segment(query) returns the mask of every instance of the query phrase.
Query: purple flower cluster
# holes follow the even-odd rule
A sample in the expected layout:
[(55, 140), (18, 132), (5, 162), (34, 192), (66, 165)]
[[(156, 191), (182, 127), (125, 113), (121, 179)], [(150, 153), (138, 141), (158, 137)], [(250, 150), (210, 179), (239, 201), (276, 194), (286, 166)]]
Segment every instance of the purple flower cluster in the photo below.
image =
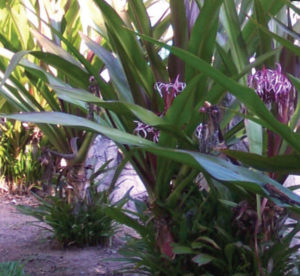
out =
[(186, 83), (182, 82), (179, 81), (179, 75), (178, 75), (174, 83), (167, 83), (157, 82), (154, 87), (158, 92), (163, 99), (164, 101), (164, 114), (168, 110), (177, 95), (178, 95), (185, 89), (186, 85)]
[(271, 108), (272, 103), (276, 103), (278, 107), (278, 112), (281, 117), (284, 117), (284, 113), (288, 113), (288, 118), (294, 111), (296, 100), (296, 91), (295, 89), (287, 77), (281, 72), (281, 67), (278, 63), (276, 70), (268, 69), (264, 68), (255, 72), (255, 74), (248, 76), (248, 86), (254, 89), (258, 95), (269, 108)]
[(137, 125), (135, 129), (134, 128), (134, 133), (141, 137), (146, 139), (151, 140), (156, 143), (158, 143), (159, 139), (159, 134), (160, 136), (159, 130), (158, 130), (151, 126), (139, 121), (134, 121), (136, 124)]
[(165, 83), (159, 82), (155, 83), (154, 87), (159, 93), (162, 98), (163, 98), (167, 95), (173, 95), (173, 97), (175, 97), (186, 88), (186, 83), (182, 82), (179, 81), (179, 75), (178, 75), (174, 83)]

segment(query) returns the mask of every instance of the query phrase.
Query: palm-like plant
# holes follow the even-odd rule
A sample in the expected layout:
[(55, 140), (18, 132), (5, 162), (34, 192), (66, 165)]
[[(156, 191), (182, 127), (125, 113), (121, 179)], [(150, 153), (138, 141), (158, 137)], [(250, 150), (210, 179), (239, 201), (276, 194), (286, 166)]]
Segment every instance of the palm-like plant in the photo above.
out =
[[(253, 67), (274, 64), (282, 52), (282, 47), (299, 57), (299, 48), (285, 38), (287, 32), (294, 34), (282, 21), (285, 16), (286, 5), (298, 12), (297, 8), (287, 1), (267, 1), (263, 0), (247, 1), (222, 0), (202, 1), (170, 1), (169, 12), (153, 25), (147, 12), (147, 7), (152, 1), (143, 2), (136, 0), (128, 1), (126, 10), (119, 14), (105, 1), (95, 0), (91, 13), (91, 24), (100, 38), (95, 41), (86, 33), (80, 36), (95, 56), (90, 64), (71, 42), (67, 34), (51, 28), (54, 34), (73, 56), (54, 46), (54, 42), (44, 38), (35, 30), (35, 36), (45, 48), (51, 46), (52, 54), (41, 52), (30, 52), (39, 60), (56, 68), (58, 72), (55, 80), (42, 68), (23, 59), (19, 63), (33, 75), (42, 76), (45, 89), (53, 89), (58, 97), (83, 113), (66, 114), (65, 109), (51, 109), (65, 112), (45, 113), (29, 113), (6, 117), (39, 123), (56, 124), (75, 127), (101, 133), (116, 141), (126, 160), (130, 160), (143, 182), (148, 192), (148, 209), (151, 213), (150, 220), (140, 224), (119, 210), (108, 208), (107, 212), (136, 229), (146, 241), (149, 237), (148, 227), (155, 229), (155, 234), (149, 239), (159, 253), (169, 261), (178, 260), (181, 251), (172, 244), (186, 241), (178, 230), (180, 218), (174, 211), (186, 216), (178, 206), (193, 209), (199, 202), (192, 204), (192, 194), (203, 182), (196, 184), (194, 180), (201, 171), (208, 183), (210, 197), (216, 189), (225, 184), (231, 192), (229, 196), (214, 192), (214, 196), (226, 206), (246, 199), (252, 201), (255, 194), (269, 197), (277, 204), (297, 212), (298, 196), (264, 174), (236, 165), (236, 160), (225, 160), (220, 151), (246, 133), (251, 151), (258, 152), (257, 138), (261, 142), (261, 125), (277, 133), (296, 152), (300, 151), (299, 137), (290, 127), (277, 121), (252, 89), (247, 87), (246, 77)], [(220, 263), (213, 262), (211, 249), (205, 251), (205, 255), (201, 255), (201, 248), (190, 252), (192, 261), (199, 266), (198, 272), (213, 272)], [(253, 265), (243, 270), (264, 272), (267, 266), (263, 263), (256, 247), (253, 256)], [(227, 132), (227, 125), (236, 114), (241, 103), (248, 109), (247, 114), (238, 114), (244, 119)], [(217, 107), (227, 91), (236, 96), (232, 106)], [(93, 76), (93, 90), (101, 91), (101, 99), (88, 92), (87, 76)], [(173, 33), (172, 40), (166, 40), (164, 35), (171, 25)], [(107, 68), (111, 80), (107, 82), (100, 75)], [(279, 36), (275, 31), (278, 26), (283, 26), (283, 34)], [(162, 47), (171, 52), (165, 56), (159, 55)], [(236, 155), (225, 150), (231, 157), (241, 159), (242, 154)], [(15, 62), (11, 62), (6, 77), (13, 70)], [(94, 120), (84, 118), (86, 113), (94, 114)], [(99, 106), (90, 112), (86, 111), (86, 102), (90, 107)], [(97, 11), (101, 20), (96, 24), (94, 15)], [(279, 170), (292, 171), (282, 164)], [(269, 24), (272, 20), (275, 29), (270, 31)], [(249, 59), (254, 56), (256, 60), (249, 65)], [(65, 70), (66, 65), (72, 68), (73, 72)], [(189, 267), (184, 258), (182, 267)], [(19, 53), (14, 56), (13, 61), (18, 61)], [(294, 78), (293, 83), (297, 86), (299, 80)], [(181, 225), (182, 229), (187, 231), (187, 225)]]

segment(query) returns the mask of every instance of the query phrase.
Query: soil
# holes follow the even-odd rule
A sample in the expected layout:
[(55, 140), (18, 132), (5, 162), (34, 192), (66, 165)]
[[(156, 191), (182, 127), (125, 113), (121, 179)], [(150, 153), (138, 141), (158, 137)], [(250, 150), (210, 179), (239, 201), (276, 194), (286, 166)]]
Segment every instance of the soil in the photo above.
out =
[(112, 244), (109, 248), (93, 247), (79, 248), (75, 247), (67, 248), (62, 248), (54, 241), (50, 232), (40, 227), (35, 226), (31, 222), (36, 220), (34, 218), (21, 214), (15, 209), (15, 205), (21, 204), (24, 205), (33, 205), (37, 204), (34, 198), (29, 196), (12, 196), (0, 190), (0, 262), (14, 261), (18, 261), (24, 265), (25, 272), (32, 276), (47, 275), (59, 276), (68, 275), (72, 276), (83, 275), (123, 275), (113, 272), (123, 265), (119, 262), (104, 260), (110, 258), (119, 257), (117, 251), (122, 242), (120, 237), (116, 237), (112, 240)]

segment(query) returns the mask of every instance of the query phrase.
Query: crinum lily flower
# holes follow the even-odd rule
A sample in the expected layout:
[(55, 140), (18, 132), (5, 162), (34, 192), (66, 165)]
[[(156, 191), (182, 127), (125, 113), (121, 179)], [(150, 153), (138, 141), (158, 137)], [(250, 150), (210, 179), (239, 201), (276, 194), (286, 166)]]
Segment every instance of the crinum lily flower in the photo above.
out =
[(287, 77), (281, 72), (281, 68), (280, 64), (277, 64), (277, 68), (274, 70), (270, 69), (266, 69), (265, 67), (261, 70), (256, 71), (253, 75), (248, 75), (248, 86), (254, 89), (257, 94), (263, 101), (270, 110), (275, 105), (278, 116), (278, 120), (284, 123), (288, 123), (291, 116), (294, 112), (297, 100), (297, 96), (296, 91), (294, 87)]
[[(160, 116), (164, 116), (172, 104), (176, 96), (182, 92), (186, 86), (186, 83), (182, 82), (179, 81), (179, 75), (178, 75), (174, 83), (165, 83), (159, 82), (155, 83), (154, 87), (158, 92), (163, 99), (164, 101), (164, 110), (160, 115)], [(134, 129), (134, 133), (135, 133), (139, 136), (146, 139), (151, 140), (156, 143), (158, 143), (159, 139), (159, 134), (160, 136), (159, 130), (142, 122), (135, 120), (137, 121), (133, 121), (136, 123), (136, 128)]]

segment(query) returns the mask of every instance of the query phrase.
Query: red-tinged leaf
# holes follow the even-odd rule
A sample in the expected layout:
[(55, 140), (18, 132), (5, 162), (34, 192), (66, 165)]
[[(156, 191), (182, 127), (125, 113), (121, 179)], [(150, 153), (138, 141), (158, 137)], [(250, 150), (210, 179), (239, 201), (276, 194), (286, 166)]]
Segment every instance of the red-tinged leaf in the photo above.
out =
[[(173, 45), (174, 45), (183, 49), (187, 49), (188, 37), (188, 23), (186, 17), (184, 0), (170, 0), (171, 17), (171, 21), (173, 28)], [(168, 65), (169, 75), (172, 82), (180, 75), (180, 80), (184, 80), (184, 62), (176, 56), (171, 53), (168, 60)]]
[(176, 258), (175, 257), (175, 254), (173, 250), (172, 243), (173, 245), (174, 241), (172, 234), (168, 228), (168, 227), (163, 221), (163, 224), (159, 225), (157, 230), (157, 234), (156, 243), (159, 248), (161, 253), (167, 256), (172, 259)]

